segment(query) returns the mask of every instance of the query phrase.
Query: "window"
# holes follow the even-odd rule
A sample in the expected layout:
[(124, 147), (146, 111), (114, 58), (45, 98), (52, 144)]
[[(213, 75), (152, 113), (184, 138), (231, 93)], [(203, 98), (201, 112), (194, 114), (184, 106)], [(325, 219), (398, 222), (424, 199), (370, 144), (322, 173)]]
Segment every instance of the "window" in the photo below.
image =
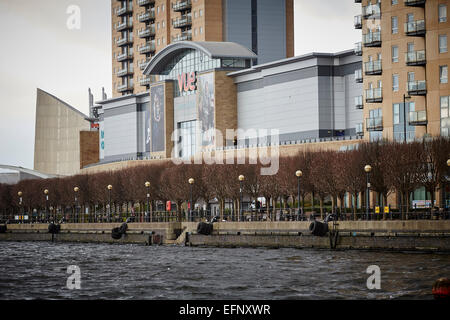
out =
[(194, 31), (194, 35), (197, 36), (197, 28), (195, 28)]
[(410, 52), (414, 52), (414, 43), (408, 43), (407, 46), (407, 52), (410, 53)]
[(162, 24), (162, 28), (165, 28), (165, 21), (163, 19)]
[(445, 66), (441, 66), (439, 67), (440, 71), (440, 82), (441, 84), (445, 84), (448, 83), (448, 68), (446, 64)]
[(398, 47), (399, 46), (392, 46), (392, 62), (394, 63), (399, 61), (398, 54), (399, 54)]
[(440, 23), (448, 21), (447, 20), (447, 6), (444, 4), (440, 4), (439, 7), (439, 21)]
[(201, 26), (199, 30), (201, 31), (199, 31), (201, 35), (203, 32), (203, 28)]
[(165, 44), (165, 37), (162, 38), (162, 43)]
[(161, 29), (160, 28), (160, 23), (158, 21), (157, 26), (157, 30)]
[(165, 5), (163, 3), (162, 8), (163, 13), (165, 10)]
[(393, 124), (400, 124), (400, 104), (394, 104), (393, 107)]
[(392, 80), (393, 78), (393, 91), (395, 92), (399, 91), (399, 78), (398, 74), (394, 74)]
[(197, 11), (194, 11), (194, 18), (197, 18)]
[(411, 23), (414, 22), (414, 14), (410, 14), (412, 13), (408, 14), (407, 15), (407, 23)]
[(447, 51), (447, 35), (439, 35), (439, 53), (446, 53)]
[(392, 17), (391, 21), (392, 25), (392, 34), (397, 34), (398, 32), (398, 18), (396, 17)]
[(443, 96), (440, 98), (441, 114), (441, 118), (448, 118), (449, 116), (449, 96)]
[(157, 6), (157, 13), (158, 15), (160, 11), (160, 7), (158, 6)]
[(398, 0), (391, 0), (391, 4), (393, 5), (397, 5), (398, 4)]
[(162, 44), (161, 43), (161, 39), (158, 39), (158, 45)]
[(203, 15), (203, 11), (201, 8), (199, 11), (199, 16), (201, 17)]

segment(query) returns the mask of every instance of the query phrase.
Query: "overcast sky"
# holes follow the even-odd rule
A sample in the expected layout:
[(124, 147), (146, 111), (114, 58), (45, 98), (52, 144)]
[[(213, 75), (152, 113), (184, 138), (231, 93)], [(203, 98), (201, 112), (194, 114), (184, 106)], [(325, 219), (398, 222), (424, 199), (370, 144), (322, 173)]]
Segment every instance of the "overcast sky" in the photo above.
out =
[[(5, 164), (33, 168), (36, 88), (40, 88), (58, 97), (88, 115), (88, 87), (92, 88), (96, 101), (101, 97), (101, 88), (104, 86), (109, 98), (111, 94), (111, 15), (110, 0), (0, 0), (0, 39), (1, 43), (0, 58), (0, 164)], [(299, 55), (311, 52), (336, 52), (353, 48), (355, 42), (360, 41), (361, 33), (353, 28), (353, 17), (360, 13), (361, 7), (352, 0), (295, 0), (295, 54)], [(73, 4), (81, 9), (81, 22), (80, 29), (69, 29), (66, 24), (70, 16), (66, 11)]]

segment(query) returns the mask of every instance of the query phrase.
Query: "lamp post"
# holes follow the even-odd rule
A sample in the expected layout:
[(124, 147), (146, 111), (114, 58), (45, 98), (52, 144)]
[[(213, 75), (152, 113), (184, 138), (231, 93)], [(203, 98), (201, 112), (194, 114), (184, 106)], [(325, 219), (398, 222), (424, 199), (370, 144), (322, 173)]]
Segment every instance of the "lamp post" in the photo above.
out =
[(78, 187), (74, 187), (75, 203), (75, 221), (78, 222), (78, 195), (77, 197), (79, 190), (79, 188)]
[(407, 119), (406, 114), (406, 100), (408, 100), (412, 97), (405, 95), (407, 94), (403, 94), (403, 103), (404, 119), (404, 140), (405, 144), (407, 142), (407, 138), (406, 136), (407, 132), (406, 127), (406, 123)]
[(371, 170), (372, 172), (372, 168), (369, 164), (364, 167), (364, 171), (366, 172), (366, 182), (367, 180), (366, 191), (367, 194), (366, 199), (366, 220), (368, 220), (369, 216), (370, 195), (370, 180), (369, 178)]
[(23, 210), (21, 210), (22, 206), (22, 194), (24, 194), (20, 191), (18, 192), (19, 200), (19, 212), (22, 211), (23, 213)]
[[(447, 210), (447, 193), (448, 179), (446, 179), (446, 185), (444, 191), (444, 206)], [(448, 159), (447, 162), (447, 168), (450, 168), (450, 159)], [(448, 170), (447, 171), (448, 173)]]
[(47, 220), (49, 218), (48, 215), (48, 205), (49, 195), (48, 197), (49, 192), (46, 188), (44, 191), (46, 202), (45, 215)]
[(298, 182), (298, 221), (300, 221), (300, 217), (301, 213), (300, 208), (300, 179), (302, 176), (302, 172), (301, 170), (297, 170), (295, 174), (296, 174)]
[(245, 179), (244, 175), (241, 175), (237, 178), (239, 179), (240, 187), (240, 219), (241, 221), (245, 220), (243, 218), (243, 182)]
[(188, 180), (190, 187), (190, 199), (189, 214), (188, 221), (194, 220), (192, 219), (192, 215), (193, 197), (193, 185), (195, 181), (193, 178), (191, 178)]
[[(150, 204), (149, 200), (150, 196), (150, 189), (149, 191), (150, 186), (150, 182), (146, 181), (148, 182), (145, 182), (145, 186), (147, 189), (147, 208), (149, 215), (150, 213)], [(152, 222), (152, 218), (150, 215), (150, 222)], [(146, 213), (146, 221), (147, 219), (147, 211)]]
[(108, 222), (111, 222), (111, 191), (113, 187), (111, 186), (113, 185), (109, 185), (107, 186), (109, 197), (109, 207)]

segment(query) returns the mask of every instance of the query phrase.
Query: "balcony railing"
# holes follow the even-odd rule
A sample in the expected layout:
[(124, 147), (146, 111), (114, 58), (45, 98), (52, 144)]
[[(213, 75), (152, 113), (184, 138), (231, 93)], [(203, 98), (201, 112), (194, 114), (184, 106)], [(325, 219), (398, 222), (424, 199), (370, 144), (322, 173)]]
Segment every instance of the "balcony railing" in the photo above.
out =
[(365, 90), (366, 98), (366, 102), (369, 103), (381, 103), (383, 99), (382, 90), (382, 88), (372, 88), (374, 89), (369, 89)]
[(427, 91), (426, 82), (425, 80), (420, 80), (422, 81), (413, 81), (407, 82), (407, 91), (409, 95), (420, 96), (426, 95)]
[(141, 86), (145, 86), (150, 84), (151, 80), (149, 77), (145, 77), (140, 80), (140, 84)]
[(370, 32), (367, 34), (363, 34), (363, 45), (366, 47), (381, 47), (381, 32), (379, 31), (375, 31), (377, 32)]
[(142, 61), (138, 63), (138, 67), (142, 70), (144, 70), (147, 65), (148, 64), (150, 60), (145, 60), (143, 61)]
[(133, 90), (133, 85), (128, 83), (124, 84), (123, 84), (117, 87), (117, 91), (120, 92), (129, 91)]
[(176, 28), (182, 28), (186, 26), (188, 26), (192, 24), (192, 20), (191, 15), (185, 15), (187, 16), (182, 16), (182, 17), (178, 19), (173, 21), (173, 27)]
[(153, 41), (151, 42), (147, 42), (147, 43), (143, 45), (138, 47), (138, 51), (142, 54), (148, 53), (150, 52), (154, 52), (155, 50), (155, 42)]
[(117, 24), (116, 29), (118, 31), (122, 31), (133, 27), (133, 24), (131, 20), (127, 21), (126, 21), (122, 23)]
[(128, 36), (121, 38), (116, 41), (116, 44), (119, 46), (121, 46), (133, 43), (133, 39), (131, 35), (129, 36)]
[(152, 11), (148, 11), (139, 15), (138, 17), (138, 21), (141, 22), (145, 22), (156, 19), (155, 18), (155, 13), (153, 9)]
[(413, 126), (416, 126), (427, 125), (427, 115), (426, 111), (413, 111), (409, 112), (409, 124)]
[(404, 24), (405, 34), (409, 36), (425, 36), (426, 32), (425, 20), (418, 20), (417, 21), (409, 22)]
[(126, 53), (119, 54), (117, 57), (117, 61), (119, 62), (127, 60), (132, 60), (133, 58), (133, 54), (132, 54), (128, 52), (124, 52)]
[(153, 25), (140, 30), (138, 33), (139, 37), (141, 38), (145, 38), (156, 35), (155, 34), (155, 29)]
[(172, 42), (184, 41), (188, 41), (192, 40), (192, 32), (184, 32), (186, 33), (182, 33), (182, 34), (172, 38)]
[(361, 95), (362, 96), (358, 96), (354, 97), (354, 102), (356, 110), (357, 109), (363, 109), (363, 96)]
[(362, 56), (362, 42), (357, 42), (356, 44), (355, 42), (355, 47), (354, 51), (355, 55), (360, 56)]
[(381, 12), (380, 3), (375, 3), (377, 4), (373, 4), (366, 6), (362, 7), (362, 17), (365, 19), (379, 19), (381, 16)]
[(355, 0), (355, 3), (361, 3), (363, 1), (361, 0)]
[(358, 136), (363, 136), (364, 134), (363, 123), (358, 123), (355, 128), (356, 134)]
[(362, 69), (358, 69), (356, 70), (355, 71), (355, 82), (360, 83), (362, 83), (363, 82)]
[(362, 29), (362, 15), (358, 15), (354, 17), (354, 25), (355, 29)]
[(425, 50), (421, 50), (419, 51), (407, 52), (405, 55), (405, 57), (406, 65), (411, 66), (418, 66), (425, 65), (426, 63), (426, 54)]
[(367, 118), (366, 121), (366, 130), (369, 131), (382, 131), (383, 129), (383, 118), (381, 117), (376, 117), (374, 118)]
[(146, 6), (152, 4), (156, 3), (155, 2), (155, 0), (138, 0), (138, 5), (141, 6)]
[(176, 3), (173, 4), (173, 11), (177, 12), (187, 10), (191, 8), (192, 7), (191, 0), (188, 0), (184, 1)]
[(404, 0), (404, 2), (405, 6), (420, 7), (421, 7), (425, 6), (425, 2), (427, 2), (424, 0)]
[(134, 72), (132, 67), (124, 67), (126, 68), (122, 69), (117, 72), (117, 76), (121, 77), (124, 76), (131, 74), (135, 73)]
[(128, 5), (124, 5), (124, 6), (118, 9), (117, 11), (117, 15), (120, 16), (127, 14), (132, 13), (133, 9), (132, 10), (132, 5), (126, 6)]
[(370, 61), (365, 63), (365, 75), (381, 75), (382, 73), (382, 62), (381, 60), (378, 60), (374, 61)]

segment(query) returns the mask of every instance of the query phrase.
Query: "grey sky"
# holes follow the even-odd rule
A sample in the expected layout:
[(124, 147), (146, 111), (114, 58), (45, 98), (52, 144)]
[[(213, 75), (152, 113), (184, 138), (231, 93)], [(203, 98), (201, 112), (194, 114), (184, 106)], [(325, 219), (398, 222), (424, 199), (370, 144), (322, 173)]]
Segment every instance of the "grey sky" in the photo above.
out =
[[(111, 23), (110, 0), (0, 0), (0, 24), (2, 47), (0, 55), (0, 163), (33, 168), (36, 88), (40, 88), (60, 98), (84, 113), (88, 114), (88, 103), (87, 88), (92, 87), (96, 101), (100, 98), (102, 86), (111, 97)], [(336, 52), (352, 48), (355, 42), (360, 41), (361, 33), (353, 28), (353, 16), (360, 13), (360, 5), (355, 4), (353, 0), (295, 0), (295, 54), (299, 55), (311, 52)], [(81, 10), (81, 30), (69, 30), (66, 25), (69, 15), (65, 12), (70, 5), (78, 5)]]

